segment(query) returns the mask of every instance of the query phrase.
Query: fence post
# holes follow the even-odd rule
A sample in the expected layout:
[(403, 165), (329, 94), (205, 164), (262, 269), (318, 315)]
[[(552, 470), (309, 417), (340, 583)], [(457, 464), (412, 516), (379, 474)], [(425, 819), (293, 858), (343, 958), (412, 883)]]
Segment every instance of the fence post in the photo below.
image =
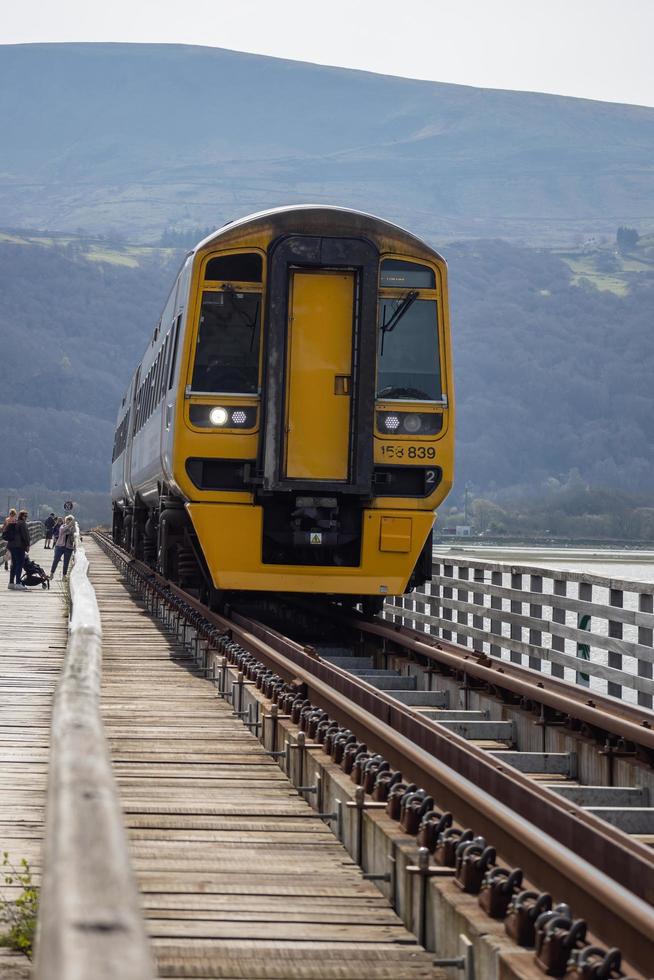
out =
[[(472, 621), (474, 628), (483, 631), (484, 629), (484, 614), (473, 614)], [(484, 570), (481, 568), (474, 568), (473, 573), (473, 577), (474, 581), (483, 583), (485, 580)], [(484, 607), (484, 593), (473, 593), (473, 603), (477, 606)], [(479, 641), (473, 642), (473, 648), (477, 643), (477, 648), (483, 649), (484, 644)]]
[[(447, 621), (452, 621), (452, 610), (447, 608), (447, 606), (441, 606), (441, 620), (443, 620), (443, 640), (452, 640), (452, 630), (446, 628)], [(443, 565), (443, 579), (454, 577), (454, 565)], [(453, 594), (452, 590), (448, 585), (443, 585), (441, 593), (444, 599), (451, 599)]]
[[(491, 618), (490, 625), (490, 633), (500, 636), (502, 635), (502, 623), (501, 619), (495, 620)], [(496, 571), (491, 572), (491, 580), (492, 584), (502, 587), (503, 581), (502, 572)], [(501, 596), (491, 596), (491, 609), (502, 610), (502, 600)], [(501, 657), (501, 646), (491, 642), (490, 649), (491, 656)]]
[[(639, 611), (645, 613), (652, 613), (654, 610), (654, 595), (642, 592), (639, 596)], [(638, 643), (647, 646), (653, 646), (653, 629), (648, 627), (638, 627)], [(652, 679), (653, 673), (653, 663), (638, 659), (638, 675), (645, 678)], [(651, 709), (653, 706), (653, 699), (651, 694), (639, 691), (638, 694), (638, 705)]]
[[(530, 575), (530, 589), (532, 593), (543, 593), (543, 577), (540, 575)], [(529, 643), (538, 646), (542, 646), (542, 630), (533, 628), (529, 629)], [(529, 608), (529, 617), (542, 619), (542, 603), (530, 603)], [(541, 661), (539, 657), (529, 655), (528, 664), (531, 669), (538, 670), (542, 669)]]
[[(592, 583), (579, 583), (578, 594), (579, 599), (585, 601), (592, 602)], [(591, 617), (587, 614), (579, 612), (577, 616), (577, 628), (590, 631), (591, 625)], [(581, 659), (590, 660), (590, 645), (577, 642), (577, 657)], [(576, 682), (582, 686), (590, 687), (590, 676), (586, 673), (577, 671), (576, 676)]]
[[(469, 616), (467, 612), (459, 610), (457, 613), (457, 623), (467, 626), (469, 622)], [(469, 602), (469, 591), (466, 589), (457, 589), (457, 597), (459, 601)], [(458, 578), (467, 580), (469, 577), (469, 567), (458, 566)], [(469, 638), (464, 634), (456, 633), (456, 639), (457, 643), (467, 646), (469, 643)]]
[[(554, 579), (554, 595), (566, 596), (567, 592), (567, 585), (566, 580), (560, 579)], [(556, 608), (553, 604), (552, 611), (552, 620), (556, 623), (565, 624), (566, 620), (566, 613), (565, 609)], [(551, 645), (553, 650), (561, 652), (565, 652), (565, 639), (556, 635), (552, 635)], [(551, 663), (551, 675), (557, 677), (564, 678), (564, 669), (562, 665)]]
[(438, 624), (430, 623), (429, 628), (430, 634), (442, 635), (440, 598), (441, 592), (441, 588), (439, 582), (441, 575), (441, 563), (434, 563), (432, 566), (432, 578), (429, 587), (429, 594), (428, 611), (430, 616), (438, 620)]
[[(394, 605), (404, 610), (404, 596), (400, 595), (395, 597)], [(403, 625), (404, 618), (402, 614), (394, 613), (393, 620), (394, 624), (399, 625)]]
[[(427, 583), (426, 583), (413, 593), (414, 601), (414, 611), (424, 614), (427, 612), (426, 593)], [(427, 633), (428, 625), (425, 621), (417, 621), (414, 625), (415, 628), (420, 629)]]
[[(623, 623), (608, 619), (608, 634), (610, 638), (622, 639), (623, 635)], [(610, 589), (609, 605), (619, 608), (623, 608), (623, 594), (622, 590), (614, 589)], [(609, 651), (608, 656), (608, 666), (622, 670), (622, 656), (619, 652)], [(608, 695), (618, 698), (622, 698), (622, 685), (609, 681), (607, 687), (607, 691)]]
[[(523, 585), (523, 578), (522, 574), (511, 572), (511, 588), (522, 591)], [(511, 639), (516, 639), (522, 642), (522, 626), (511, 623), (510, 628), (510, 633)], [(522, 614), (522, 602), (511, 600), (510, 605), (510, 609), (512, 613)], [(521, 665), (522, 661), (522, 656), (520, 652), (511, 649), (510, 654), (510, 661)]]

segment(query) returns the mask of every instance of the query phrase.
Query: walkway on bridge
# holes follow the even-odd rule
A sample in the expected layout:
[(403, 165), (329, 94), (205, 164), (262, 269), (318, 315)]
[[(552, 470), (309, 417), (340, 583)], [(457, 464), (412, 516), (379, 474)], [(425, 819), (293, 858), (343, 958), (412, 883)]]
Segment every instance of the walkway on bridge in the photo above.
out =
[[(60, 566), (50, 591), (39, 587), (23, 592), (6, 589), (9, 579), (2, 560), (0, 564), (0, 854), (6, 850), (15, 866), (23, 859), (28, 860), (34, 872), (34, 881), (39, 884), (46, 794), (50, 718), (52, 698), (64, 657), (67, 638), (67, 613)], [(28, 976), (26, 957), (0, 947), (0, 978)], [(53, 551), (44, 549), (43, 540), (31, 547), (30, 556), (49, 573)], [(0, 876), (0, 890), (7, 899), (14, 897), (21, 889), (5, 885)]]
[(372, 883), (366, 881), (343, 846), (298, 793), (256, 739), (232, 714), (230, 706), (218, 698), (212, 685), (196, 673), (183, 652), (127, 590), (117, 570), (93, 541), (84, 541), (103, 622), (103, 714), (130, 839), (131, 852), (160, 974), (165, 977), (334, 978), (401, 978), (442, 976)]

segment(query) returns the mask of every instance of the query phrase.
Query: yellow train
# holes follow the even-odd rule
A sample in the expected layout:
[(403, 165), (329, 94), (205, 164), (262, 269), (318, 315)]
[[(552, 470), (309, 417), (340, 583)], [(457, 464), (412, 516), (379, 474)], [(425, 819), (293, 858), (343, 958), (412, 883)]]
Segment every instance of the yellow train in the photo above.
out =
[(430, 577), (433, 513), (449, 492), (453, 476), (454, 411), (446, 264), (437, 252), (403, 229), (369, 215), (337, 207), (301, 206), (275, 209), (228, 223), (188, 253), (147, 349), (130, 382), (119, 410), (112, 461), (113, 538), (174, 581), (212, 601), (230, 591), (328, 594), (376, 608), (387, 594), (401, 594)]

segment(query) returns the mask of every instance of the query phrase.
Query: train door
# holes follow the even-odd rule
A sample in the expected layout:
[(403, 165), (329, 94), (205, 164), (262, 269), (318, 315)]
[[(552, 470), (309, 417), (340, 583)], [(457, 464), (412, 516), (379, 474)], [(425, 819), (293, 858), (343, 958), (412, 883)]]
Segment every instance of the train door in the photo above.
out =
[(352, 271), (294, 270), (290, 276), (287, 350), (284, 476), (289, 479), (333, 481), (348, 481), (350, 466), (353, 336), (355, 277)]

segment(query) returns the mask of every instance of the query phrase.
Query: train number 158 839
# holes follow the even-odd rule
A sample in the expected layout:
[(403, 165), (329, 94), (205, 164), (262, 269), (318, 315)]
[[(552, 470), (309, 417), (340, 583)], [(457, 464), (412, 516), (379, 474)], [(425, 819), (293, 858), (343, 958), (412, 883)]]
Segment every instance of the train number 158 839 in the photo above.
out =
[(424, 460), (433, 460), (436, 456), (436, 449), (432, 446), (408, 446), (388, 444), (381, 445), (381, 454), (385, 457), (395, 459)]

